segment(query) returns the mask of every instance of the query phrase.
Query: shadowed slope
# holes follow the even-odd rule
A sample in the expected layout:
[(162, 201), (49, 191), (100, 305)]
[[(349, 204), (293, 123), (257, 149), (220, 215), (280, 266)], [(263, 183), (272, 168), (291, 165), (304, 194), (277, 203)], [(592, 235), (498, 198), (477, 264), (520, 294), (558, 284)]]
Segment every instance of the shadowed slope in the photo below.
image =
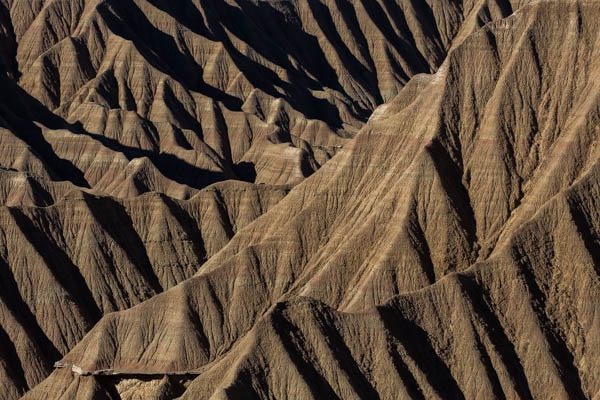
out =
[[(298, 183), (325, 163), (363, 124), (377, 105), (393, 98), (414, 74), (433, 71), (439, 66), (466, 18), (472, 19), (481, 5), (469, 1), (464, 7), (454, 2), (428, 3), (424, 1), (311, 1), (257, 2), (246, 0), (215, 2), (195, 0), (176, 5), (156, 0), (99, 1), (93, 0), (54, 0), (43, 2), (7, 1), (5, 25), (10, 45), (5, 52), (22, 73), (19, 83), (31, 94), (71, 123), (80, 122), (88, 133), (109, 139), (123, 151), (129, 147), (144, 150), (144, 156), (169, 155), (223, 179), (237, 175), (257, 182), (277, 184)], [(136, 190), (126, 189), (110, 193), (122, 196), (167, 188), (138, 185)], [(254, 165), (256, 175), (236, 172), (236, 165)], [(84, 153), (68, 159), (75, 165)], [(165, 164), (156, 166), (169, 178)]]
[[(245, 183), (226, 182), (205, 189), (188, 201), (177, 201), (163, 195), (151, 194), (124, 201), (73, 191), (58, 203), (46, 208), (24, 207), (0, 208), (1, 231), (0, 240), (0, 265), (2, 277), (2, 303), (3, 311), (2, 327), (6, 332), (8, 346), (14, 346), (13, 352), (2, 357), (9, 371), (21, 368), (26, 372), (26, 380), (8, 377), (3, 382), (17, 385), (17, 392), (21, 392), (40, 381), (49, 371), (53, 363), (77, 343), (95, 322), (104, 314), (128, 308), (190, 277), (240, 229), (278, 202), (287, 192), (287, 188), (255, 187)], [(15, 398), (7, 388), (5, 398)]]
[[(190, 398), (236, 398), (245, 392), (257, 398), (316, 397), (322, 392), (338, 398), (393, 397), (402, 389), (406, 396), (474, 398), (478, 397), (592, 398), (600, 389), (596, 368), (598, 357), (598, 272), (594, 261), (599, 168), (597, 147), (600, 91), (597, 85), (599, 32), (594, 18), (600, 14), (598, 2), (558, 0), (525, 5), (508, 18), (493, 22), (465, 38), (435, 74), (415, 76), (393, 101), (377, 110), (363, 129), (341, 152), (271, 210), (242, 230), (190, 280), (128, 310), (105, 316), (62, 361), (80, 372), (95, 374), (123, 374), (124, 381), (136, 375), (196, 375), (188, 389)], [(59, 371), (30, 394), (30, 399), (61, 392), (70, 372)], [(76, 376), (72, 378), (119, 390), (119, 379)]]
[[(13, 396), (38, 382), (54, 359), (67, 352), (104, 313), (128, 308), (190, 277), (238, 231), (285, 196), (287, 189), (267, 186), (251, 189), (231, 182), (217, 188), (212, 198), (200, 190), (215, 182), (231, 178), (270, 184), (297, 184), (316, 170), (340, 149), (362, 126), (377, 105), (394, 97), (414, 74), (436, 70), (466, 19), (471, 19), (481, 4), (470, 3), (463, 9), (457, 3), (432, 4), (422, 1), (317, 2), (191, 1), (174, 3), (162, 1), (0, 0), (0, 98), (0, 139), (1, 143), (0, 200), (4, 207), (4, 256), (8, 307), (19, 327), (2, 326), (14, 346), (6, 347), (7, 373), (7, 393)], [(29, 358), (41, 346), (43, 355)], [(159, 192), (167, 196), (145, 196), (149, 192)]]
[[(189, 278), (237, 232), (273, 206), (288, 193), (288, 185), (300, 183), (333, 156), (362, 127), (377, 104), (393, 98), (415, 73), (435, 71), (466, 21), (472, 19), (482, 5), (473, 3), (464, 8), (456, 3), (430, 4), (424, 1), (316, 1), (306, 2), (202, 1), (170, 2), (155, 0), (100, 1), (92, 0), (0, 0), (0, 153), (0, 218), (3, 222), (0, 244), (4, 286), (2, 334), (8, 341), (2, 349), (2, 381), (6, 398), (13, 398), (38, 383), (49, 370), (51, 363), (69, 351), (102, 315), (133, 306)], [(234, 182), (210, 185), (233, 177), (266, 185), (256, 187)], [(199, 339), (205, 348), (214, 339), (207, 334)], [(216, 310), (224, 308), (218, 299), (224, 293), (214, 292)], [(277, 282), (285, 293), (292, 281)], [(193, 329), (203, 326), (200, 318), (192, 320)], [(482, 18), (466, 30), (486, 22)]]

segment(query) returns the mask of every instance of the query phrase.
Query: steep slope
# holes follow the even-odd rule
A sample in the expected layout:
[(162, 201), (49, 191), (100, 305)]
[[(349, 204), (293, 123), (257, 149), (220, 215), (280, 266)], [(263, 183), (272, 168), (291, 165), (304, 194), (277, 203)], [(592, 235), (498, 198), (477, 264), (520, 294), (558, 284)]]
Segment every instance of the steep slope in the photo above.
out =
[[(128, 198), (150, 191), (157, 191), (178, 199), (188, 199), (201, 188), (228, 178), (225, 173), (203, 169), (197, 165), (193, 154), (186, 158), (164, 153), (154, 153), (139, 147), (125, 147), (117, 145), (106, 137), (88, 132), (79, 123), (71, 124), (51, 112), (8, 78), (0, 77), (0, 99), (0, 139), (2, 143), (3, 167), (31, 175), (45, 181), (44, 185), (54, 185), (48, 182), (68, 181), (77, 187), (91, 189), (96, 193)], [(127, 190), (133, 184), (137, 185), (137, 191)]]
[[(204, 262), (224, 246), (234, 234), (286, 196), (289, 187), (273, 186), (299, 183), (333, 156), (362, 126), (377, 105), (394, 97), (415, 73), (435, 71), (456, 37), (488, 20), (510, 14), (510, 5), (489, 8), (487, 2), (447, 3), (412, 1), (340, 2), (336, 1), (286, 2), (226, 1), (140, 1), (50, 0), (0, 0), (0, 197), (2, 225), (0, 244), (4, 293), (2, 307), (2, 398), (12, 398), (37, 384), (48, 373), (50, 366), (72, 348), (103, 314), (131, 307), (192, 276)], [(240, 183), (211, 184), (232, 178), (265, 184), (254, 188)]]
[[(35, 385), (48, 373), (52, 363), (66, 354), (105, 313), (127, 309), (189, 278), (239, 231), (283, 198), (291, 186), (300, 183), (333, 156), (360, 129), (376, 106), (393, 98), (416, 73), (436, 71), (450, 47), (486, 21), (508, 15), (512, 6), (501, 1), (434, 2), (420, 1), (210, 1), (104, 0), (0, 0), (0, 177), (1, 259), (3, 282), (1, 373), (2, 396), (13, 399)], [(212, 185), (233, 178), (260, 184), (256, 187), (230, 181)]]
[[(476, 19), (479, 24), (493, 17), (478, 2), (374, 1), (264, 1), (234, 0), (218, 2), (194, 0), (175, 5), (168, 1), (150, 0), (105, 1), (91, 0), (50, 0), (46, 1), (4, 0), (3, 15), (8, 15), (3, 24), (12, 44), (5, 49), (10, 65), (18, 65), (21, 86), (70, 123), (80, 122), (78, 131), (105, 138), (104, 144), (113, 150), (138, 157), (157, 155), (180, 159), (191, 166), (225, 178), (238, 177), (256, 182), (277, 184), (298, 183), (328, 160), (364, 123), (376, 106), (392, 98), (415, 73), (432, 72), (439, 66), (466, 18)], [(504, 14), (511, 12), (509, 3), (492, 9)], [(70, 155), (70, 161), (79, 166), (83, 153)], [(183, 183), (199, 188), (206, 183), (189, 180)], [(114, 194), (124, 195), (137, 193), (125, 189)]]
[[(183, 398), (239, 398), (313, 398), (344, 398), (594, 398), (600, 389), (597, 368), (599, 356), (598, 312), (600, 292), (597, 264), (598, 246), (590, 248), (584, 239), (578, 238), (581, 221), (578, 216), (581, 207), (595, 207), (590, 217), (597, 218), (598, 173), (600, 169), (597, 165), (592, 172), (565, 193), (558, 196), (539, 211), (534, 219), (516, 233), (511, 244), (485, 262), (477, 264), (466, 272), (450, 275), (428, 289), (398, 296), (374, 310), (349, 314), (336, 312), (323, 304), (304, 298), (276, 304), (240, 342), (222, 359), (210, 365), (190, 382)], [(98, 377), (100, 384), (112, 383), (110, 378)], [(550, 238), (569, 238), (568, 242)], [(589, 228), (597, 232), (597, 223)]]
[[(99, 197), (83, 192), (71, 192), (63, 200), (49, 207), (0, 207), (0, 263), (2, 271), (2, 331), (12, 352), (2, 357), (8, 370), (22, 370), (13, 382), (21, 391), (37, 383), (49, 370), (53, 362), (75, 345), (103, 314), (128, 308), (165, 290), (190, 277), (240, 229), (278, 202), (287, 192), (286, 188), (255, 187), (245, 183), (228, 182), (205, 189), (188, 201), (176, 201), (163, 195), (149, 194), (127, 201)], [(13, 379), (4, 378), (5, 385)]]
[(27, 396), (31, 398), (82, 398), (99, 394), (131, 396), (133, 388), (167, 398), (182, 394), (191, 398), (286, 397), (377, 398), (409, 397), (592, 398), (600, 392), (598, 318), (599, 155), (597, 145), (600, 120), (598, 1), (553, 0), (523, 5), (509, 17), (491, 23), (469, 35), (451, 53), (436, 74), (415, 76), (394, 100), (378, 109), (360, 133), (320, 170), (290, 192), (277, 206), (242, 230), (192, 278), (128, 310), (105, 316), (60, 364), (74, 370), (59, 370)]

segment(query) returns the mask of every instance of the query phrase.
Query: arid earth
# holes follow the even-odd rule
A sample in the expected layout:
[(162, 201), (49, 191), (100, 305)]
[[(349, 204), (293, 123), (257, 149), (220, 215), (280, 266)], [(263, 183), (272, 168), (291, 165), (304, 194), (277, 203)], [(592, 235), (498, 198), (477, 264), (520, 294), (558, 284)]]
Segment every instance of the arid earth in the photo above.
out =
[(0, 0), (0, 399), (212, 399), (600, 399), (600, 0)]

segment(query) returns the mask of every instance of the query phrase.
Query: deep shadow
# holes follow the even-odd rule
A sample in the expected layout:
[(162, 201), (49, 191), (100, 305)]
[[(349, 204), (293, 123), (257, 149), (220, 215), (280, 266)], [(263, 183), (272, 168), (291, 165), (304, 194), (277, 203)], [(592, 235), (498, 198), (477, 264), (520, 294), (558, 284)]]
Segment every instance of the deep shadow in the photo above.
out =
[(574, 364), (574, 358), (563, 338), (565, 336), (556, 330), (560, 329), (551, 321), (546, 312), (547, 296), (538, 283), (534, 272), (531, 266), (533, 262), (529, 260), (525, 253), (517, 251), (519, 254), (516, 258), (520, 274), (524, 280), (532, 297), (532, 305), (535, 310), (535, 314), (538, 319), (538, 324), (546, 340), (556, 368), (558, 370), (561, 381), (570, 399), (585, 399), (586, 397), (583, 391), (582, 384), (578, 371)]
[(457, 213), (460, 225), (467, 234), (467, 238), (471, 251), (470, 263), (474, 262), (477, 257), (477, 244), (478, 244), (476, 220), (469, 193), (462, 181), (463, 170), (462, 169), (462, 159), (459, 163), (453, 159), (444, 145), (437, 139), (433, 139), (426, 149), (430, 155), (432, 161), (440, 179), (441, 184), (451, 205)]
[(51, 112), (36, 99), (22, 89), (13, 81), (4, 77), (0, 77), (0, 126), (9, 130), (30, 147), (33, 151), (49, 168), (49, 173), (52, 178), (58, 180), (67, 180), (80, 187), (90, 187), (84, 176), (83, 172), (68, 160), (58, 157), (43, 135), (42, 129), (33, 122), (42, 122)]
[(411, 226), (410, 232), (414, 236), (414, 240), (412, 244), (418, 254), (421, 269), (431, 285), (437, 281), (435, 267), (431, 255), (431, 250), (423, 229), (417, 218), (415, 218), (415, 222)]
[(175, 155), (168, 153), (158, 153), (133, 147), (123, 145), (117, 141), (104, 136), (74, 129), (74, 133), (86, 135), (98, 141), (103, 145), (113, 151), (122, 153), (129, 160), (144, 157), (148, 157), (161, 173), (167, 178), (177, 183), (189, 186), (196, 189), (201, 189), (214, 183), (232, 178), (229, 174), (222, 172), (208, 171), (197, 167), (180, 158)]
[[(252, 376), (248, 371), (244, 370), (238, 373), (238, 378), (235, 382), (224, 389), (226, 395), (226, 399), (231, 400), (261, 400), (265, 398), (264, 395), (260, 396), (256, 391), (254, 383), (257, 379), (256, 376)], [(269, 386), (263, 383), (262, 387), (267, 387)]]
[[(97, 134), (88, 133), (79, 122), (71, 124), (49, 110), (35, 98), (12, 82), (5, 78), (0, 78), (0, 98), (4, 103), (0, 102), (0, 126), (6, 125), (6, 127), (13, 130), (16, 135), (27, 143), (38, 156), (51, 168), (50, 175), (54, 180), (68, 180), (77, 186), (90, 188), (89, 184), (84, 177), (84, 173), (80, 170), (70, 161), (59, 158), (44, 137), (40, 128), (34, 124), (33, 120), (53, 130), (65, 129), (74, 134), (87, 136), (99, 142), (110, 150), (121, 153), (129, 160), (144, 157), (149, 158), (165, 177), (178, 183), (186, 185), (196, 189), (201, 189), (213, 183), (232, 178), (229, 173), (203, 170), (174, 155), (167, 153), (158, 153), (151, 151), (123, 145), (116, 140)], [(7, 108), (6, 103), (12, 104), (15, 111)], [(4, 87), (8, 87), (8, 91), (3, 91)]]
[(43, 207), (48, 206), (54, 203), (54, 198), (36, 179), (28, 178), (29, 183), (33, 191), (34, 199), (34, 205)]
[(131, 218), (127, 213), (123, 205), (108, 197), (98, 198), (92, 195), (84, 194), (84, 199), (94, 217), (104, 230), (110, 237), (125, 253), (129, 261), (141, 275), (147, 283), (147, 287), (152, 289), (156, 293), (161, 293), (163, 289), (153, 269), (144, 245), (138, 234), (135, 230)]
[(348, 381), (357, 395), (363, 399), (370, 399), (375, 400), (380, 399), (378, 392), (367, 378), (354, 358), (344, 339), (339, 332), (331, 316), (327, 314), (321, 315), (316, 312), (314, 314), (317, 319), (322, 319), (319, 323), (323, 335), (327, 340), (327, 344), (339, 362), (339, 367), (348, 378)]
[[(102, 316), (101, 312), (93, 297), (86, 282), (79, 269), (71, 260), (64, 250), (55, 243), (49, 239), (48, 231), (49, 227), (39, 227), (24, 214), (22, 210), (15, 208), (11, 208), (10, 212), (19, 228), (44, 261), (49, 270), (59, 283), (70, 295), (73, 299), (77, 299), (76, 303), (81, 312), (87, 326), (89, 329)], [(44, 219), (42, 216), (38, 224), (45, 224)]]
[[(62, 357), (60, 353), (41, 328), (31, 310), (24, 300), (19, 290), (19, 286), (15, 279), (13, 274), (5, 260), (0, 259), (0, 296), (3, 300), (6, 306), (11, 312), (13, 316), (34, 340), (34, 344), (39, 344), (38, 348), (44, 356), (46, 360), (42, 360), (48, 369), (52, 368), (52, 363)], [(13, 353), (14, 349), (6, 348), (4, 352), (8, 352), (9, 361), (12, 361)], [(12, 344), (10, 340), (0, 340), (6, 347)], [(20, 363), (15, 351), (14, 354), (15, 362), (20, 368)], [(23, 371), (15, 370), (15, 374), (20, 377), (24, 375)]]
[[(294, 14), (293, 8), (286, 2), (254, 2), (246, 0), (238, 0), (239, 8), (230, 5), (225, 2), (214, 2), (207, 0), (200, 0), (201, 6), (209, 17), (209, 24), (213, 39), (230, 44), (225, 28), (235, 36), (246, 43), (255, 51), (269, 61), (290, 72), (291, 78), (299, 84), (312, 89), (320, 89), (328, 87), (341, 92), (343, 89), (338, 81), (337, 74), (327, 60), (316, 37), (308, 34), (302, 29), (301, 23)], [(290, 56), (299, 62), (303, 69), (296, 69), (290, 61)], [(316, 78), (310, 78), (305, 71)]]
[[(300, 350), (297, 347), (299, 343), (307, 344), (307, 340), (303, 336), (299, 329), (284, 317), (281, 312), (284, 305), (278, 305), (272, 314), (272, 323), (273, 327), (281, 339), (282, 344), (291, 360), (306, 383), (314, 398), (321, 399), (339, 399), (339, 397), (325, 378), (319, 372), (315, 367), (312, 362), (307, 361), (302, 355), (307, 349)], [(302, 339), (293, 338), (293, 336), (299, 337)]]
[[(338, 32), (329, 8), (324, 4), (317, 0), (307, 0), (307, 3), (320, 29), (332, 44), (337, 54), (348, 70), (355, 81), (366, 89), (368, 92), (378, 96), (377, 80), (374, 72), (366, 68), (352, 53)], [(357, 25), (356, 16), (349, 2), (344, 4), (338, 4), (341, 8), (343, 18), (348, 22), (350, 27)], [(360, 42), (362, 37), (363, 46), (366, 41), (363, 36), (361, 31), (357, 36), (357, 28), (354, 28), (354, 33)], [(372, 61), (370, 67), (374, 68)], [(367, 60), (371, 59), (369, 54)], [(378, 100), (381, 101), (380, 95)]]
[[(404, 14), (397, 3), (390, 4), (390, 1), (384, 1), (388, 7), (392, 7), (395, 19), (391, 21), (387, 18), (384, 10), (379, 2), (374, 0), (361, 0), (367, 13), (371, 19), (377, 26), (388, 42), (407, 62), (413, 68), (409, 71), (398, 69), (394, 72), (401, 75), (406, 82), (410, 79), (409, 76), (416, 72), (432, 72), (432, 68), (423, 55), (419, 52), (411, 32), (406, 22)], [(405, 35), (409, 40), (398, 36), (394, 30), (392, 24), (396, 19), (400, 22), (396, 24), (402, 28), (401, 33)]]
[(195, 5), (193, 1), (154, 0), (148, 0), (152, 5), (168, 14), (185, 27), (195, 33), (213, 40), (211, 33), (208, 28), (204, 23), (204, 19), (199, 9)]
[(274, 72), (239, 52), (227, 39), (224, 44), (227, 49), (229, 54), (239, 70), (243, 72), (247, 80), (255, 87), (259, 88), (269, 95), (275, 98), (282, 98), (294, 109), (300, 111), (307, 119), (315, 119), (323, 121), (329, 125), (333, 130), (342, 128), (342, 121), (337, 108), (326, 100), (314, 98), (310, 92), (305, 87), (301, 88), (281, 80)]
[(593, 261), (595, 271), (598, 277), (600, 277), (600, 244), (598, 241), (598, 236), (595, 231), (593, 224), (589, 220), (590, 215), (581, 209), (584, 202), (577, 199), (569, 199), (569, 206), (573, 220), (588, 252)]
[(17, 352), (14, 343), (0, 324), (0, 357), (2, 360), (8, 376), (7, 376), (14, 384), (20, 392), (22, 394), (27, 391), (28, 387), (23, 366)]
[(401, 343), (408, 354), (423, 373), (429, 383), (439, 396), (446, 399), (461, 400), (465, 400), (465, 397), (445, 362), (439, 356), (429, 339), (429, 334), (415, 323), (407, 319), (403, 315), (383, 306), (380, 310), (381, 319), (387, 331), (397, 340)]
[[(416, 21), (418, 21), (420, 26), (425, 32), (427, 37), (431, 43), (435, 45), (436, 53), (431, 55), (436, 57), (435, 63), (440, 66), (445, 57), (446, 52), (444, 49), (443, 41), (440, 33), (438, 29), (434, 13), (428, 2), (423, 0), (410, 0)], [(453, 38), (454, 34), (451, 35)]]
[(513, 344), (507, 336), (501, 323), (498, 318), (488, 305), (488, 302), (485, 289), (481, 287), (469, 276), (458, 274), (457, 278), (475, 313), (485, 326), (489, 338), (500, 357), (507, 371), (510, 375), (514, 388), (521, 399), (533, 399), (523, 367)]
[(481, 340), (480, 335), (476, 332), (474, 332), (475, 340), (475, 344), (480, 356), (481, 361), (483, 365), (488, 379), (492, 387), (493, 395), (495, 399), (500, 400), (507, 400), (503, 390), (497, 373), (490, 356), (484, 344)]
[[(193, 29), (194, 21), (200, 21), (198, 26), (203, 26), (203, 20), (199, 13), (192, 11), (185, 24), (193, 31), (216, 41), (221, 42), (236, 65), (253, 86), (276, 98), (283, 98), (290, 105), (308, 118), (322, 120), (335, 130), (341, 128), (342, 124), (337, 107), (325, 100), (314, 97), (309, 89), (323, 89), (324, 85), (343, 92), (334, 70), (328, 63), (315, 37), (307, 34), (296, 24), (289, 23), (281, 12), (266, 3), (255, 4), (246, 0), (239, 0), (240, 8), (231, 6), (226, 3), (200, 0), (201, 6), (207, 16), (207, 28)], [(220, 96), (228, 95), (202, 82), (202, 69), (190, 55), (172, 53), (176, 50), (173, 38), (155, 29), (136, 6), (124, 1), (118, 10), (122, 13), (133, 16), (139, 26), (131, 26), (137, 32), (150, 32), (151, 46), (144, 45), (144, 40), (119, 26), (123, 22), (115, 21), (110, 26), (118, 34), (139, 44), (142, 52), (155, 67), (162, 70), (167, 69), (165, 60), (175, 60), (168, 65), (177, 64), (178, 71), (174, 75), (186, 87), (221, 101)], [(256, 52), (288, 72), (291, 83), (282, 80), (274, 72), (239, 52), (231, 42), (225, 29), (248, 44)], [(177, 7), (173, 7), (160, 0), (153, 0), (153, 5), (177, 18), (181, 12)], [(234, 98), (224, 104), (230, 109), (238, 111), (242, 100)], [(289, 61), (290, 55), (302, 63), (302, 69), (295, 68)], [(366, 120), (370, 111), (362, 109), (357, 118)], [(304, 70), (308, 71), (318, 79), (311, 79)], [(164, 47), (172, 47), (171, 53), (165, 52)], [(107, 17), (116, 20), (109, 13), (105, 12)], [(152, 57), (155, 52), (159, 57)]]
[(407, 394), (414, 400), (424, 400), (426, 399), (420, 386), (408, 367), (397, 350), (394, 342), (394, 338), (386, 335), (391, 360), (398, 375), (404, 384)]
[(15, 80), (20, 79), (20, 73), (18, 70), (18, 64), (16, 58), (18, 45), (9, 9), (4, 4), (0, 3), (0, 24), (3, 28), (3, 36), (0, 41), (0, 76), (5, 77), (10, 77)]
[(176, 201), (166, 195), (160, 194), (160, 196), (171, 213), (176, 219), (183, 230), (191, 241), (194, 251), (200, 262), (206, 261), (207, 257), (207, 252), (205, 246), (204, 240), (200, 231), (198, 228), (198, 221), (194, 220), (190, 215), (182, 209)]
[(257, 174), (254, 163), (248, 162), (241, 162), (236, 164), (233, 168), (235, 174), (240, 180), (252, 183), (256, 181)]
[[(113, 33), (133, 42), (136, 48), (151, 65), (158, 70), (176, 79), (187, 89), (195, 91), (222, 103), (229, 109), (235, 111), (241, 110), (242, 100), (205, 83), (202, 79), (202, 69), (190, 54), (185, 54), (181, 52), (174, 38), (155, 28), (135, 3), (128, 0), (123, 1), (111, 2), (110, 9), (105, 3), (99, 6), (98, 11)], [(127, 24), (123, 23), (119, 16), (127, 16)], [(113, 8), (118, 13), (113, 15)]]

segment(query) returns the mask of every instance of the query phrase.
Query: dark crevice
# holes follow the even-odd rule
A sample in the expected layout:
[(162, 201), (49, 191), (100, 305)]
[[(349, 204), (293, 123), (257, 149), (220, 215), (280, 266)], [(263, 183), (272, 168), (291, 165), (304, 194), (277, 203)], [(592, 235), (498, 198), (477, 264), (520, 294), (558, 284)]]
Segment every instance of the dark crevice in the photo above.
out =
[(45, 264), (59, 283), (69, 294), (74, 299), (78, 299), (75, 303), (80, 310), (87, 326), (90, 327), (100, 318), (102, 314), (86, 282), (79, 269), (71, 260), (65, 251), (50, 239), (47, 230), (39, 227), (27, 216), (20, 209), (12, 208), (9, 210), (15, 220), (16, 224), (30, 243), (39, 253)]
[(411, 399), (416, 400), (427, 400), (422, 390), (417, 381), (402, 358), (397, 349), (398, 344), (392, 337), (387, 337), (390, 356), (396, 372), (404, 384), (406, 390)]
[(45, 138), (41, 128), (34, 123), (34, 121), (40, 122), (40, 115), (44, 116), (52, 113), (36, 99), (31, 96), (9, 79), (0, 77), (0, 121), (0, 126), (8, 129), (31, 148), (32, 152), (38, 156), (48, 167), (48, 173), (59, 180), (67, 180), (80, 187), (90, 187), (83, 174), (71, 161), (60, 158)]
[(547, 297), (538, 283), (534, 272), (530, 267), (535, 264), (526, 257), (518, 257), (520, 272), (531, 294), (533, 300), (532, 302), (539, 325), (549, 347), (549, 350), (566, 392), (571, 400), (587, 398), (583, 392), (582, 383), (578, 371), (574, 363), (574, 356), (569, 350), (567, 345), (563, 339), (563, 335), (555, 329), (555, 326), (547, 315), (546, 310)]
[(133, 222), (123, 206), (123, 205), (110, 198), (98, 198), (91, 195), (85, 194), (84, 199), (91, 213), (102, 228), (110, 237), (124, 252), (129, 262), (136, 267), (135, 270), (139, 272), (146, 282), (148, 287), (156, 293), (161, 293), (163, 289), (156, 274), (152, 267), (145, 248), (143, 242), (134, 228)]
[(387, 308), (381, 308), (380, 311), (381, 318), (387, 331), (400, 343), (401, 343), (407, 354), (415, 363), (422, 372), (431, 386), (439, 396), (446, 399), (459, 400), (466, 400), (463, 393), (444, 360), (439, 356), (429, 338), (429, 334), (415, 323), (407, 319), (399, 313)]
[[(306, 383), (314, 398), (321, 399), (332, 399), (330, 400), (340, 399), (330, 384), (316, 368), (313, 362), (305, 358), (303, 354), (309, 350), (304, 346), (308, 345), (307, 341), (300, 330), (289, 321), (281, 313), (281, 308), (272, 312), (272, 325), (281, 340), (282, 344), (291, 360)], [(298, 348), (298, 343), (302, 343), (302, 348)]]
[[(464, 187), (462, 179), (463, 173), (462, 169), (459, 164), (462, 164), (462, 160), (458, 162), (453, 159), (442, 143), (435, 139), (427, 147), (442, 186), (453, 209), (456, 210), (460, 225), (466, 234), (466, 238), (471, 249), (470, 262), (473, 263), (477, 258), (478, 248), (477, 225), (475, 216), (468, 190)], [(460, 151), (456, 153), (460, 154)]]
[[(600, 237), (589, 220), (590, 216), (589, 213), (581, 209), (581, 205), (587, 202), (573, 199), (569, 203), (571, 214), (574, 222), (588, 252), (593, 262), (596, 274), (600, 277)], [(591, 207), (596, 207), (595, 201)], [(598, 218), (598, 214), (597, 211), (595, 217)]]
[(427, 278), (430, 284), (436, 283), (436, 275), (435, 266), (431, 257), (431, 251), (421, 225), (415, 220), (411, 225), (411, 229), (410, 231), (414, 239), (411, 238), (412, 245), (418, 253), (420, 264), (419, 266)]
[[(491, 384), (495, 399), (500, 400), (506, 400), (506, 397), (503, 391), (497, 374), (492, 363), (490, 356), (481, 340), (478, 333), (474, 331), (475, 343), (476, 347), (481, 357), (481, 361), (484, 367), (487, 376)], [(472, 330), (475, 330), (474, 326)]]
[(61, 354), (44, 332), (30, 308), (24, 300), (19, 290), (19, 286), (13, 274), (8, 265), (4, 260), (0, 260), (0, 295), (7, 307), (12, 313), (14, 317), (24, 328), (33, 339), (36, 344), (44, 356), (49, 370), (51, 366), (50, 363), (61, 358)]
[(351, 352), (343, 338), (340, 334), (331, 316), (326, 314), (320, 315), (316, 312), (314, 312), (321, 329), (322, 336), (326, 338), (328, 346), (338, 362), (338, 366), (348, 378), (350, 384), (355, 392), (360, 398), (373, 400), (380, 399), (378, 392), (367, 378), (354, 358)]
[(19, 392), (22, 394), (29, 388), (27, 382), (24, 369), (13, 342), (1, 325), (0, 326), (0, 357), (3, 361), (3, 365), (12, 384), (14, 384)]
[(203, 237), (198, 227), (198, 222), (193, 219), (188, 213), (181, 209), (177, 202), (167, 196), (161, 196), (161, 197), (172, 214), (178, 222), (180, 226), (186, 234), (191, 243), (198, 260), (207, 260), (207, 254)]
[(498, 353), (510, 376), (515, 390), (521, 399), (533, 399), (533, 398), (523, 366), (518, 356), (513, 344), (506, 334), (500, 321), (488, 305), (484, 289), (478, 285), (470, 277), (458, 274), (457, 277), (475, 313), (479, 319), (484, 325), (489, 338)]

